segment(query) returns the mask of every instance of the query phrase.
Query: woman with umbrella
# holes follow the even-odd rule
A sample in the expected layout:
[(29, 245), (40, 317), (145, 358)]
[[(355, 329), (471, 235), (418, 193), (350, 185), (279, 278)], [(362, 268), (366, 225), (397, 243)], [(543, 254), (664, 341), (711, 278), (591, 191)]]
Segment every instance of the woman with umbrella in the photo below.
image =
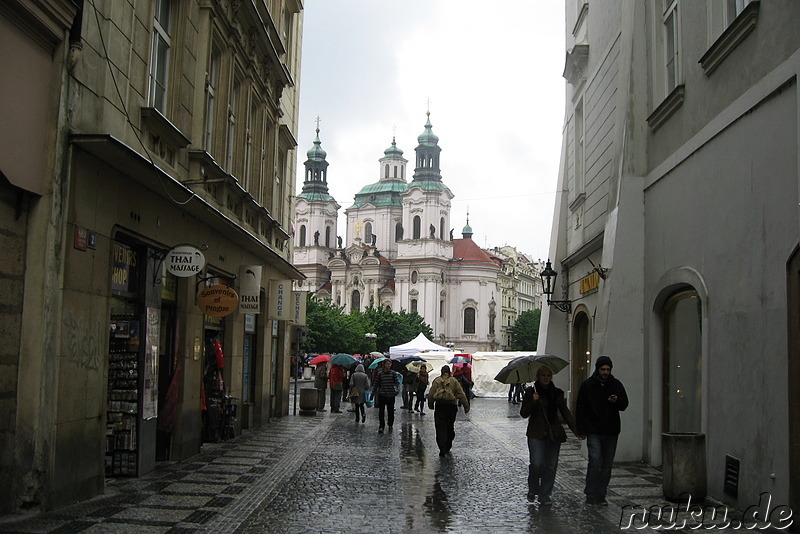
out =
[(424, 362), (413, 362), (407, 365), (410, 370), (417, 368), (418, 370), (416, 377), (416, 400), (414, 409), (422, 415), (425, 415), (424, 409), (425, 397), (425, 393), (429, 382), (428, 369), (429, 364)]
[(576, 436), (583, 439), (577, 432), (575, 420), (566, 404), (563, 390), (555, 386), (552, 381), (553, 371), (544, 364), (536, 372), (536, 382), (524, 392), (520, 413), (521, 417), (529, 419), (526, 433), (529, 451), (528, 500), (534, 502), (538, 494), (540, 506), (552, 505), (551, 495), (554, 484), (561, 443), (566, 442), (566, 434), (563, 427), (559, 422), (559, 412)]

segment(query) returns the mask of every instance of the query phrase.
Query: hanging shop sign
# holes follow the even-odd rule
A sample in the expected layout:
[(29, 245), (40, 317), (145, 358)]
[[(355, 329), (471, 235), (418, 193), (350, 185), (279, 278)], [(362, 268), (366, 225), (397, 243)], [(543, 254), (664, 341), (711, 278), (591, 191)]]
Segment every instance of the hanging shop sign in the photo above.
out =
[(291, 299), (292, 285), (291, 280), (270, 280), (270, 286), (269, 309), (269, 319), (280, 320), (291, 320), (293, 315), (291, 307)]
[(292, 323), (299, 325), (306, 325), (306, 296), (308, 292), (304, 291), (292, 291)]
[(205, 265), (205, 258), (201, 251), (195, 247), (190, 245), (178, 245), (170, 250), (167, 254), (165, 261), (168, 272), (179, 277), (189, 277), (200, 273)]
[(600, 280), (600, 275), (595, 271), (593, 271), (585, 277), (581, 279), (579, 286), (581, 295), (582, 294), (589, 292), (598, 288)]
[(197, 303), (203, 314), (213, 317), (224, 317), (234, 312), (238, 306), (239, 302), (239, 298), (236, 292), (231, 288), (224, 285), (214, 285), (203, 289), (198, 294)]
[(260, 314), (260, 285), (262, 270), (262, 265), (243, 265), (240, 268), (239, 282), (240, 280), (239, 293), (240, 301), (239, 308), (242, 313)]

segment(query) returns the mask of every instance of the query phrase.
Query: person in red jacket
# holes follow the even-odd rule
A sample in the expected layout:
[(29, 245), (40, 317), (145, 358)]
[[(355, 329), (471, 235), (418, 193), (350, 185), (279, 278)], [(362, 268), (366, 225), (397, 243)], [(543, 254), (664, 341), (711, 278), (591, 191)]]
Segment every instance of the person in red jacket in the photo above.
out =
[(331, 391), (331, 397), (330, 401), (331, 407), (331, 413), (342, 413), (340, 406), (342, 399), (343, 382), (345, 375), (345, 369), (338, 365), (332, 363), (329, 375), (329, 379)]

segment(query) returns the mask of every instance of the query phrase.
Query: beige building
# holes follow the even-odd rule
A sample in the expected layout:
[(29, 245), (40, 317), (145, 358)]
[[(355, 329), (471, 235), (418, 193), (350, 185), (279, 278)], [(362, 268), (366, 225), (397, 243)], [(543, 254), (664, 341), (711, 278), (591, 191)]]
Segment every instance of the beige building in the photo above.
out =
[[(0, 439), (3, 513), (22, 507), (53, 508), (102, 493), (106, 477), (142, 475), (162, 460), (177, 460), (196, 454), (205, 441), (216, 440), (288, 413), (291, 324), (267, 314), (275, 282), (303, 277), (290, 263), (299, 72), (303, 0), (248, 2), (154, 0), (118, 1), (17, 0), (0, 5), (0, 115), (5, 126), (0, 151), (0, 211), (5, 247), (0, 274), (6, 296), (2, 310), (7, 342), (0, 364), (3, 369)], [(260, 312), (245, 313), (232, 289), (241, 296), (241, 305), (260, 302)], [(211, 302), (201, 311), (205, 288)]]
[(793, 1), (567, 0), (567, 52), (566, 57), (567, 103), (555, 219), (550, 256), (558, 276), (553, 300), (570, 301), (567, 314), (552, 306), (543, 314), (540, 349), (571, 358), (571, 397), (599, 355), (609, 355), (633, 402), (624, 414), (617, 458), (662, 464), (663, 434), (686, 432), (706, 437), (692, 456), (705, 455), (707, 467), (698, 474), (711, 496), (744, 509), (768, 491), (774, 502), (800, 510), (800, 312), (800, 230), (798, 205), (800, 29), (800, 3)]

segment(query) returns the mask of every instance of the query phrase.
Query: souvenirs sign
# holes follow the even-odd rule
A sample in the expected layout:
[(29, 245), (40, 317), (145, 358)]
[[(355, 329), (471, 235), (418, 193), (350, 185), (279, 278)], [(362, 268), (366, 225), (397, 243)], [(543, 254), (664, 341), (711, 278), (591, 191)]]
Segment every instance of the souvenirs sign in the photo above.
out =
[(195, 247), (190, 245), (180, 245), (171, 249), (167, 254), (165, 260), (168, 272), (179, 277), (188, 277), (193, 276), (201, 272), (205, 264), (205, 258), (201, 251)]
[(232, 288), (222, 285), (213, 285), (200, 291), (197, 298), (198, 306), (203, 314), (213, 317), (224, 317), (234, 312), (238, 306), (239, 302), (239, 298), (236, 292)]

